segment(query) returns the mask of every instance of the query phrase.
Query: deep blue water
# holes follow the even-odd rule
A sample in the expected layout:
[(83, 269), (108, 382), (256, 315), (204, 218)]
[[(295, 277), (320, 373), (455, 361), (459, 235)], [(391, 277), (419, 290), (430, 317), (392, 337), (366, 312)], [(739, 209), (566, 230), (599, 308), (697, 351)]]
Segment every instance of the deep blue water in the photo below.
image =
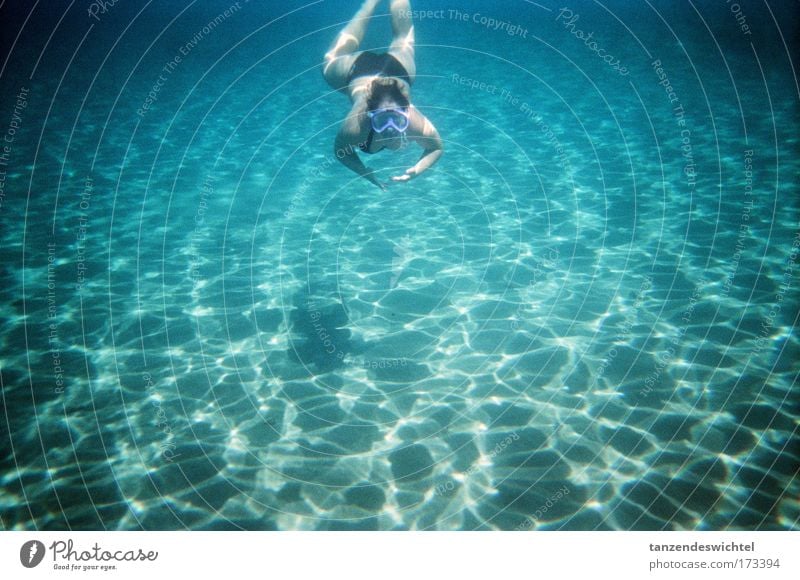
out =
[[(321, 77), (322, 56), (359, 1), (152, 3), (121, 0), (102, 11), (90, 2), (3, 3), (0, 144), (2, 458), (2, 529), (211, 529), (784, 530), (798, 527), (798, 247), (798, 83), (792, 55), (798, 30), (797, 3), (659, 2), (416, 2), (417, 77), (412, 100), (442, 135), (446, 153), (431, 172), (382, 192), (334, 162), (332, 142), (349, 107), (346, 97), (329, 89)], [(409, 148), (367, 159), (385, 179), (414, 164), (421, 151)], [(373, 20), (362, 48), (379, 50), (388, 44), (390, 28), (385, 1)]]

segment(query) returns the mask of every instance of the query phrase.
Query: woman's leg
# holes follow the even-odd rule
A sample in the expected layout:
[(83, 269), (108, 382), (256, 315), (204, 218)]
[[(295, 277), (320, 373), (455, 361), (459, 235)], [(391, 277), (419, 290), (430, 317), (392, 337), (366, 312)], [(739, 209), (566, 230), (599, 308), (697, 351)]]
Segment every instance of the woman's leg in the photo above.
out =
[(339, 34), (326, 54), (323, 72), (325, 79), (331, 87), (338, 90), (346, 87), (347, 79), (353, 63), (359, 54), (358, 50), (365, 33), (370, 17), (381, 0), (365, 0), (362, 6), (348, 24)]
[(412, 20), (410, 4), (409, 0), (391, 0), (390, 8), (392, 21), (393, 39), (388, 52), (398, 60), (405, 68), (409, 76), (411, 84), (414, 81), (416, 72), (415, 59), (415, 47), (414, 28)]

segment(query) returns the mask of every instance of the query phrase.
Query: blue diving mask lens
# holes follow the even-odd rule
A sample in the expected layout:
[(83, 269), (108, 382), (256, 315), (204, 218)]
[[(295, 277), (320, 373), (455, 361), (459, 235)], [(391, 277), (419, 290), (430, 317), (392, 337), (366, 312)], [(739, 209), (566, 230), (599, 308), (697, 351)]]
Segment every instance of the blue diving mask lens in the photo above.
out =
[(401, 133), (406, 131), (410, 123), (410, 114), (407, 109), (393, 108), (383, 108), (368, 112), (373, 130), (381, 134), (390, 127)]

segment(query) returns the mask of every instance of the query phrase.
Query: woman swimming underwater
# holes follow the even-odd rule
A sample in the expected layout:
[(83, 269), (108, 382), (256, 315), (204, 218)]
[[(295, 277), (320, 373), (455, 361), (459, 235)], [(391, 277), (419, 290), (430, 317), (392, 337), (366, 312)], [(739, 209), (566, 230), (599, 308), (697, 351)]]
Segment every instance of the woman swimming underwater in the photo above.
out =
[(393, 181), (408, 181), (430, 168), (442, 156), (442, 142), (434, 125), (410, 103), (410, 88), (414, 81), (416, 69), (414, 59), (414, 29), (411, 19), (412, 15), (409, 0), (391, 0), (390, 6), (393, 36), (388, 52), (381, 54), (359, 50), (368, 22), (380, 0), (366, 0), (358, 12), (340, 33), (325, 56), (324, 77), (330, 86), (349, 95), (352, 107), (335, 140), (335, 156), (348, 168), (384, 190), (386, 186), (375, 177), (373, 170), (365, 166), (357, 153), (374, 154), (385, 149), (398, 150), (412, 140), (424, 150), (420, 160), (402, 175), (393, 177)]

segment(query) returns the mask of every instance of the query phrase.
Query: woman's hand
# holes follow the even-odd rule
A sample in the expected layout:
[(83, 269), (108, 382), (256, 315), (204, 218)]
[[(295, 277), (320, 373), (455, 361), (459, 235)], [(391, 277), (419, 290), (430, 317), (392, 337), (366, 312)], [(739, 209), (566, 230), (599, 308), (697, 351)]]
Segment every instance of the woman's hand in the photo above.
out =
[(404, 174), (400, 176), (396, 176), (392, 177), (392, 180), (398, 182), (403, 182), (408, 181), (414, 177), (418, 174), (415, 166), (406, 170)]
[(371, 169), (367, 169), (368, 173), (364, 176), (372, 183), (378, 187), (385, 193), (388, 189), (387, 184), (381, 181), (376, 177), (374, 171)]

